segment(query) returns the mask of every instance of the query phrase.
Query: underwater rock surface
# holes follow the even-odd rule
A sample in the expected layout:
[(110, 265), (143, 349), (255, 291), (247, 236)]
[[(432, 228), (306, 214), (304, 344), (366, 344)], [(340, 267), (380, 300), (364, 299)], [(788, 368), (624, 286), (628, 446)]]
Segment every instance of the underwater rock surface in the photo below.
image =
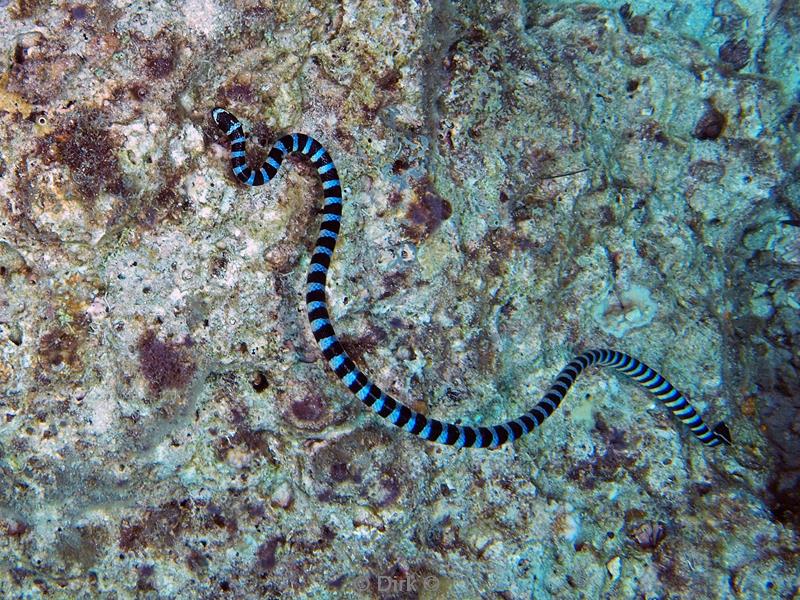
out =
[[(798, 529), (800, 525), (800, 192), (797, 143), (800, 132), (800, 13), (792, 2), (514, 2), (352, 3), (191, 0), (181, 3), (112, 1), (75, 3), (16, 0), (0, 3), (0, 46), (6, 63), (0, 78), (0, 597), (17, 597), (610, 598), (789, 598), (798, 593)], [(605, 371), (585, 374), (539, 431), (499, 450), (461, 450), (425, 443), (370, 414), (326, 368), (305, 317), (304, 282), (322, 202), (321, 186), (308, 163), (289, 160), (273, 183), (256, 189), (241, 187), (229, 171), (227, 143), (208, 117), (213, 106), (227, 106), (247, 125), (251, 161), (261, 161), (279, 135), (298, 130), (319, 138), (335, 160), (344, 184), (344, 220), (328, 283), (331, 313), (347, 351), (386, 390), (416, 409), (440, 418), (487, 424), (527, 411), (573, 353), (589, 347), (612, 346), (651, 363), (689, 396), (711, 425), (724, 417), (734, 434), (733, 448), (705, 449), (643, 390)]]

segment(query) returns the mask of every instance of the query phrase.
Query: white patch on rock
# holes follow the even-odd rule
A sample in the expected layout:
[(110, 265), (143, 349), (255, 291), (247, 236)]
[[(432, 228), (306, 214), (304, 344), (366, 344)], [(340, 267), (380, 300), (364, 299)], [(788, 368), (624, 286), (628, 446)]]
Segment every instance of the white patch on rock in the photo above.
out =
[(213, 0), (186, 0), (182, 5), (182, 11), (186, 22), (189, 28), (208, 37), (212, 35), (217, 26), (220, 21), (219, 8)]
[(656, 315), (657, 309), (656, 303), (652, 300), (650, 292), (647, 288), (632, 283), (627, 289), (616, 292), (609, 287), (606, 297), (596, 305), (593, 311), (593, 317), (603, 331), (619, 338), (623, 337), (630, 330), (648, 325)]
[(104, 389), (94, 388), (88, 392), (84, 399), (84, 403), (91, 415), (91, 421), (90, 430), (97, 434), (102, 434), (108, 431), (115, 419), (115, 403), (109, 401), (109, 397)]

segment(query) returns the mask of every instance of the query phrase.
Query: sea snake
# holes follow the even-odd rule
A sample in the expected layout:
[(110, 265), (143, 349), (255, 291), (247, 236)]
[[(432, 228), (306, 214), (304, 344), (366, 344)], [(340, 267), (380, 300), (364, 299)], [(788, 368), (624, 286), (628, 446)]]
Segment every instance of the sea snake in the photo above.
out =
[(581, 372), (591, 365), (610, 367), (627, 376), (658, 398), (704, 445), (710, 447), (731, 443), (731, 434), (723, 421), (710, 430), (696, 411), (679, 391), (661, 375), (641, 361), (622, 352), (608, 349), (590, 349), (572, 359), (561, 371), (545, 395), (533, 408), (516, 419), (501, 424), (485, 427), (453, 424), (426, 417), (386, 394), (358, 368), (341, 345), (331, 323), (326, 297), (326, 277), (340, 229), (342, 210), (342, 186), (332, 158), (318, 141), (302, 133), (294, 133), (283, 136), (273, 145), (264, 164), (258, 170), (248, 167), (245, 149), (246, 138), (240, 122), (234, 115), (220, 107), (212, 111), (212, 120), (228, 137), (231, 149), (231, 166), (236, 179), (249, 186), (260, 186), (274, 177), (288, 153), (299, 153), (308, 158), (317, 171), (322, 182), (324, 200), (321, 225), (307, 275), (306, 304), (311, 330), (330, 368), (357, 398), (390, 423), (426, 440), (457, 447), (497, 448), (507, 442), (512, 442), (531, 432), (553, 413)]

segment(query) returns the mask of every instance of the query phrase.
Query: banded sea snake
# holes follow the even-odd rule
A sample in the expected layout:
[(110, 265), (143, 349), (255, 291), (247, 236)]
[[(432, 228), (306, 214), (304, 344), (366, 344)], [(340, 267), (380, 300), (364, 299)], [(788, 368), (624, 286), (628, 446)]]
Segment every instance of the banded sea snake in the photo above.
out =
[(639, 360), (622, 352), (606, 349), (587, 350), (574, 358), (562, 369), (549, 389), (533, 408), (516, 419), (501, 424), (485, 427), (452, 424), (426, 417), (386, 394), (357, 367), (340, 344), (331, 322), (326, 299), (326, 285), (327, 273), (339, 233), (342, 213), (342, 189), (337, 170), (330, 155), (318, 141), (304, 134), (294, 133), (283, 136), (273, 145), (264, 164), (258, 170), (248, 167), (245, 149), (245, 137), (240, 120), (222, 108), (212, 110), (212, 120), (227, 136), (230, 142), (232, 170), (239, 181), (249, 186), (259, 186), (273, 179), (287, 154), (299, 153), (308, 158), (322, 181), (324, 201), (320, 231), (311, 258), (307, 276), (306, 299), (308, 317), (313, 334), (330, 368), (357, 398), (390, 423), (426, 440), (457, 447), (495, 448), (507, 442), (512, 442), (531, 432), (555, 411), (580, 373), (589, 366), (596, 365), (613, 368), (639, 384), (661, 401), (707, 447), (731, 443), (730, 431), (723, 421), (710, 430), (695, 410), (677, 389), (661, 375)]

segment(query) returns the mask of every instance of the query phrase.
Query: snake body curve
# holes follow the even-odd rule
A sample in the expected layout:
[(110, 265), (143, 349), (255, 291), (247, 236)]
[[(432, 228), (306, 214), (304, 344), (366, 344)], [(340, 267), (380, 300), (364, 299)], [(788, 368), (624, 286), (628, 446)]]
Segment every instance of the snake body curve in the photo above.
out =
[(312, 332), (330, 368), (354, 395), (377, 414), (392, 424), (428, 441), (459, 447), (495, 448), (518, 439), (537, 428), (555, 411), (581, 372), (594, 365), (612, 368), (630, 378), (656, 397), (707, 447), (732, 443), (728, 427), (722, 421), (711, 430), (683, 395), (664, 377), (641, 361), (623, 352), (607, 349), (588, 350), (574, 357), (560, 372), (540, 401), (520, 417), (500, 424), (484, 427), (454, 424), (427, 417), (386, 394), (357, 367), (340, 343), (332, 325), (327, 305), (326, 288), (327, 273), (338, 237), (342, 215), (342, 189), (337, 170), (330, 155), (318, 141), (302, 133), (294, 133), (283, 136), (273, 145), (264, 164), (258, 169), (249, 168), (246, 157), (244, 132), (240, 120), (222, 108), (212, 110), (212, 120), (229, 138), (232, 171), (239, 181), (249, 186), (260, 186), (274, 177), (288, 154), (299, 153), (309, 160), (321, 179), (324, 199), (320, 229), (307, 273), (306, 301), (308, 317)]

